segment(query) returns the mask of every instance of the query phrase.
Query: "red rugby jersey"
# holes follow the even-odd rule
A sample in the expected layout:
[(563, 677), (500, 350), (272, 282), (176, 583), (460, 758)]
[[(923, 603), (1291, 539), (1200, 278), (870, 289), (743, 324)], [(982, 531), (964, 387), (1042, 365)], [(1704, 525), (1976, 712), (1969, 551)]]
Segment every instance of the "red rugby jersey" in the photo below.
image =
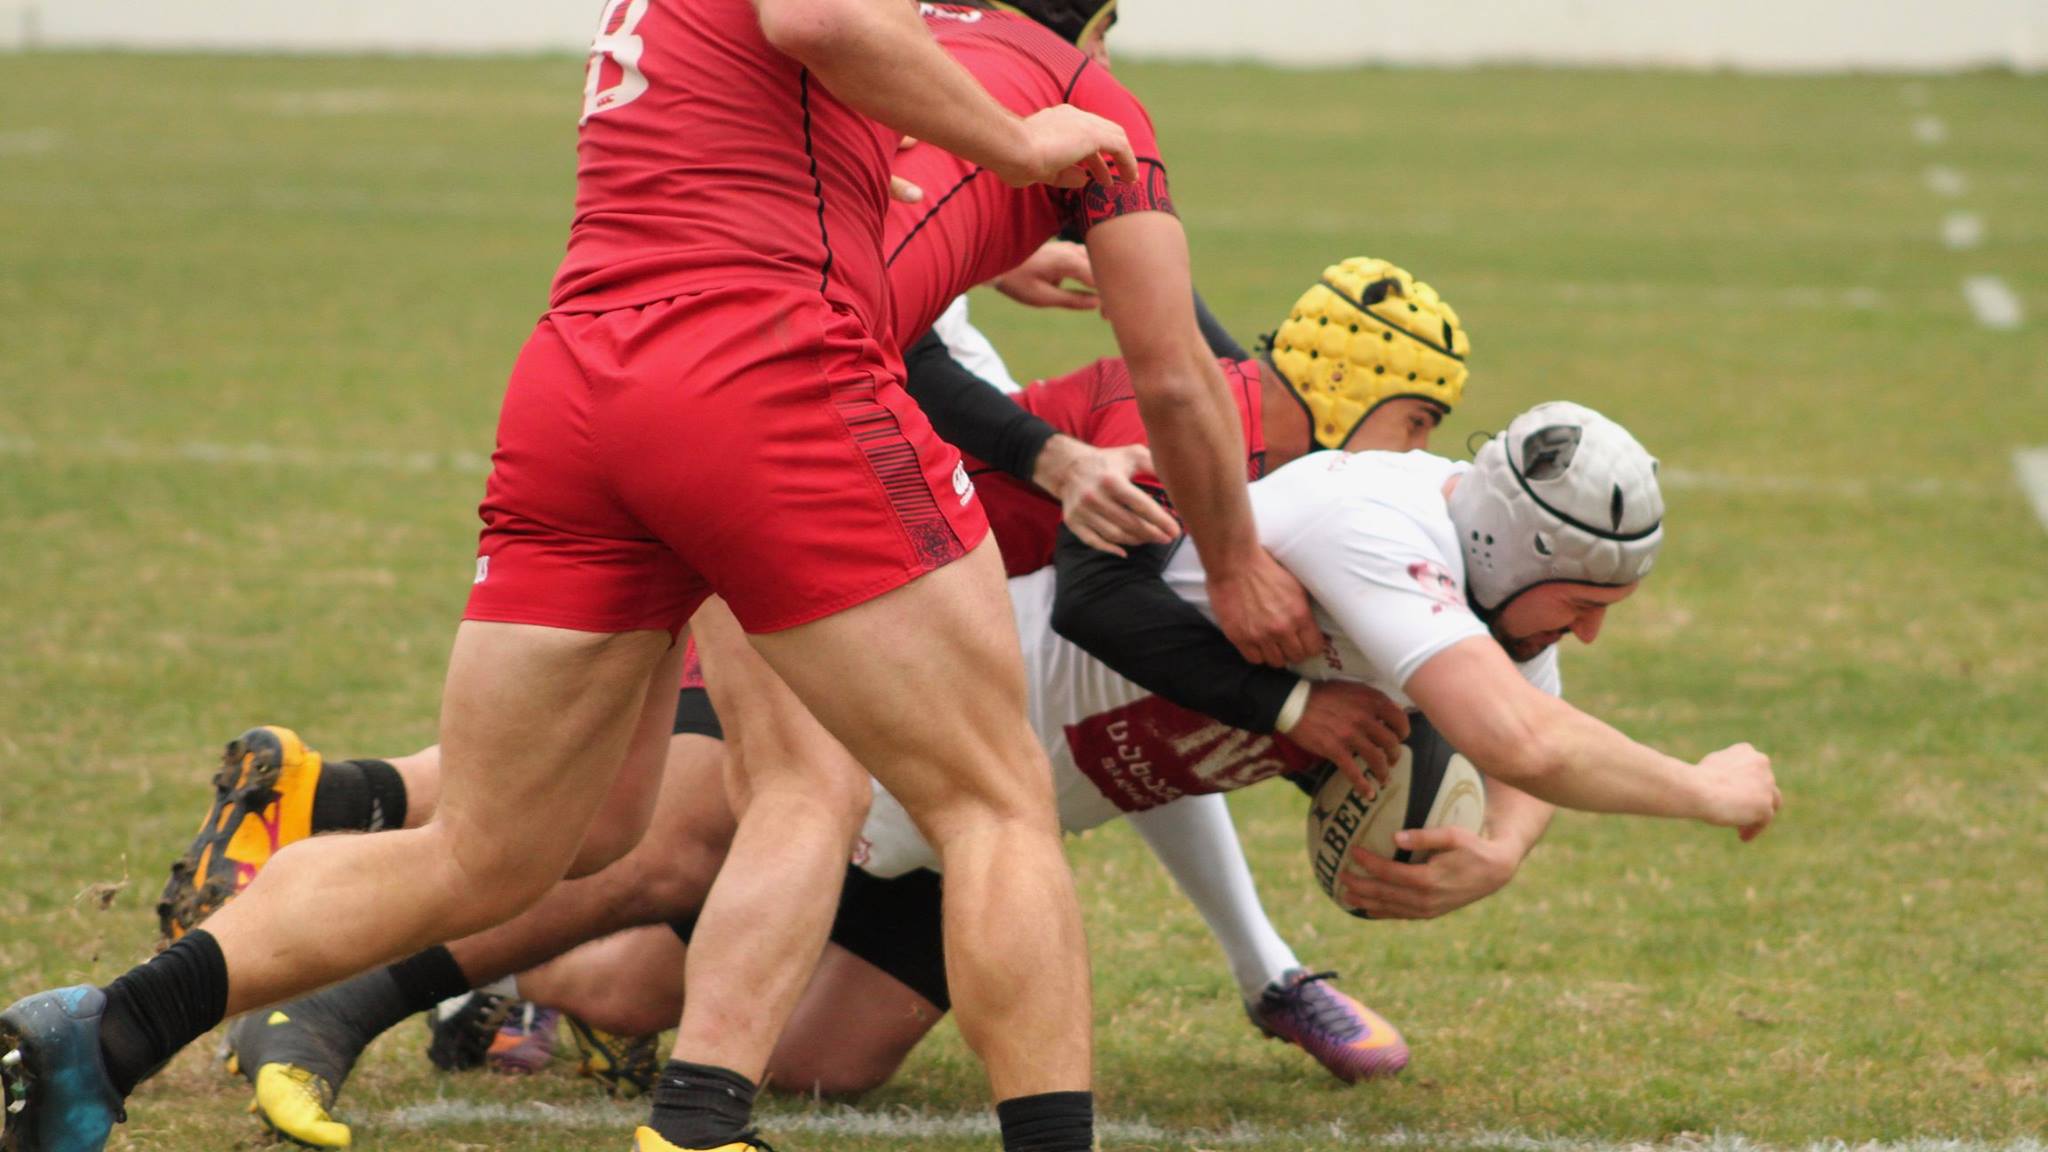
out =
[(897, 155), (893, 171), (921, 186), (925, 198), (916, 204), (891, 203), (884, 232), (894, 313), (892, 346), (903, 349), (923, 334), (956, 295), (1015, 267), (1044, 242), (1068, 228), (1076, 238), (1097, 222), (1130, 212), (1173, 209), (1152, 124), (1141, 103), (1106, 71), (1071, 44), (1026, 17), (989, 10), (926, 4), (921, 8), (940, 45), (1006, 107), (1021, 116), (1067, 102), (1123, 126), (1141, 166), (1137, 183), (1060, 190), (1043, 184), (1015, 190), (987, 171), (926, 143)]
[(556, 311), (595, 311), (632, 306), (715, 286), (777, 284), (814, 287), (834, 302), (852, 307), (880, 337), (887, 332), (889, 308), (880, 243), (895, 136), (841, 103), (796, 61), (769, 46), (750, 0), (606, 0), (591, 53), (579, 139), (575, 219), (550, 298)]
[[(1034, 383), (1016, 396), (1019, 403), (1062, 433), (1101, 448), (1149, 443), (1124, 360), (1105, 358), (1065, 376)], [(1010, 576), (1031, 572), (1051, 563), (1062, 512), (1060, 504), (1036, 488), (970, 458), (967, 462)], [(1247, 448), (1246, 479), (1257, 479), (1264, 470), (1260, 364), (1255, 360), (1219, 360), (1241, 419)], [(1141, 474), (1134, 481), (1164, 503), (1165, 490), (1155, 475)]]

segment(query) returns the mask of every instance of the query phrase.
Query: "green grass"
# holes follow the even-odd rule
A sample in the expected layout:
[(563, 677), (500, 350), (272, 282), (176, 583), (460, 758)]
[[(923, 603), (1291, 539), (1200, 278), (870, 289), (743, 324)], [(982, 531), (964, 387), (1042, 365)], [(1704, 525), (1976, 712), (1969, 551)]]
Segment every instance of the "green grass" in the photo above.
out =
[[(1672, 487), (1667, 556), (1596, 648), (1567, 656), (1571, 695), (1642, 737), (1690, 757), (1743, 738), (1775, 753), (1790, 807), (1759, 844), (1691, 828), (1568, 816), (1501, 897), (1435, 924), (1359, 924), (1311, 891), (1292, 792), (1261, 788), (1234, 805), (1281, 931), (1408, 1031), (1417, 1059), (1402, 1081), (1347, 1090), (1248, 1028), (1202, 926), (1123, 828), (1073, 845), (1095, 947), (1102, 1109), (1182, 1133), (1257, 1126), (1279, 1147), (1335, 1145), (1404, 1129), (1444, 1142), (1509, 1131), (1624, 1142), (1716, 1131), (1778, 1144), (1941, 1137), (2011, 1140), (2048, 1130), (2048, 538), (2011, 479), (2010, 450), (2048, 442), (2048, 83), (1989, 74), (1925, 82), (1951, 137), (1937, 150), (1913, 142), (1899, 81), (1523, 71), (1294, 73), (1132, 65), (1125, 74), (1155, 109), (1206, 294), (1241, 334), (1269, 328), (1321, 265), (1360, 252), (1395, 258), (1437, 285), (1469, 322), (1476, 352), (1468, 404), (1444, 429), (1449, 450), (1535, 400), (1569, 395), (1623, 418), (1672, 470), (1748, 484)], [(448, 460), (488, 450), (502, 375), (539, 308), (568, 222), (580, 64), (568, 59), (443, 61), (28, 55), (0, 67), (0, 135), (41, 129), (49, 146), (0, 156), (0, 997), (118, 971), (147, 952), (161, 870), (196, 818), (211, 748), (254, 721), (285, 720), (338, 754), (394, 754), (429, 740), (446, 645), (467, 588), (481, 476)], [(619, 1147), (623, 1125), (571, 1131), (483, 1123), (404, 1131), (390, 1113), (443, 1095), (502, 1103), (586, 1100), (573, 1079), (443, 1081), (425, 1070), (413, 1028), (375, 1048), (346, 1099), (361, 1145), (378, 1149)], [(239, 1090), (192, 1052), (143, 1093), (117, 1148), (236, 1148), (257, 1142)], [(1098, 325), (989, 300), (977, 314), (1021, 374), (1060, 371), (1110, 348)], [(983, 1105), (976, 1068), (947, 1026), (869, 1106), (951, 1115)], [(1964, 169), (1990, 241), (1975, 254), (1943, 250), (1921, 169), (1937, 159)], [(2031, 326), (2002, 334), (1974, 324), (1957, 285), (1975, 272), (2001, 274), (2024, 299)], [(209, 465), (179, 456), (188, 441), (270, 448), (300, 462)], [(882, 1148), (892, 1142), (805, 1135), (805, 1148)], [(360, 464), (425, 452), (426, 467)]]

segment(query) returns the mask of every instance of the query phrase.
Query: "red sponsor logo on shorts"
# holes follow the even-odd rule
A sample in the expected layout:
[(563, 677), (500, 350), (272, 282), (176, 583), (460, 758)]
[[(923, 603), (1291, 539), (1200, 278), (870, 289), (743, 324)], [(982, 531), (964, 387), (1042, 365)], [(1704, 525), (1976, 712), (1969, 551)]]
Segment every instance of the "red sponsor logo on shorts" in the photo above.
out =
[(1232, 791), (1286, 772), (1308, 767), (1314, 760), (1291, 744), (1273, 737), (1235, 729), (1151, 695), (1091, 717), (1065, 728), (1068, 745), (1081, 772), (1122, 811), (1144, 811), (1187, 795)]

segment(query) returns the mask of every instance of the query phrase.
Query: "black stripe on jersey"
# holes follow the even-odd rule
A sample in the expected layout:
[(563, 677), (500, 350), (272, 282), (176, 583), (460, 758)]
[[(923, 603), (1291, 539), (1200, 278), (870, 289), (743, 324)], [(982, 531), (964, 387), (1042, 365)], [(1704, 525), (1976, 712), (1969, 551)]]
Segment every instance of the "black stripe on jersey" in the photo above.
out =
[(1072, 75), (1062, 91), (1062, 102), (1070, 102), (1073, 92), (1082, 76), (1093, 61), (1092, 59), (1085, 56)]
[(818, 173), (818, 163), (813, 144), (808, 69), (802, 69), (799, 74), (804, 143), (816, 199), (821, 243), (824, 253), (819, 290), (823, 294), (828, 287), (833, 255), (826, 224), (826, 217), (822, 183)]
[(984, 168), (976, 167), (971, 170), (957, 182), (944, 196), (940, 197), (888, 255), (885, 266), (891, 266), (923, 228), (928, 224), (949, 201), (972, 181), (984, 172)]

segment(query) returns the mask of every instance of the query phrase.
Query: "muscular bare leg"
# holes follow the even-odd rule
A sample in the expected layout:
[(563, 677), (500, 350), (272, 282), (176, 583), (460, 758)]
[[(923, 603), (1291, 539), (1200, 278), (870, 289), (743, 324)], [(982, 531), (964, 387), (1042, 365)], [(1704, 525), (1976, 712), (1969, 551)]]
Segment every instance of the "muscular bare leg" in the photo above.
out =
[[(968, 557), (864, 604), (797, 628), (748, 639), (832, 734), (902, 802), (940, 855), (946, 876), (945, 930), (948, 969), (964, 1035), (986, 1064), (996, 1099), (1089, 1087), (1091, 1008), (1085, 941), (1054, 815), (1048, 766), (1025, 719), (1025, 687), (1015, 630), (993, 542), (986, 542)], [(760, 993), (765, 957), (779, 957), (778, 970), (811, 964), (831, 915), (817, 895), (837, 892), (843, 860), (828, 862), (827, 848), (843, 848), (846, 813), (819, 813), (820, 841), (762, 833), (758, 791), (701, 920), (691, 961), (678, 1058), (721, 1065), (755, 1077), (765, 1066), (801, 983), (776, 972), (772, 1005)], [(780, 921), (791, 951), (731, 950), (711, 964), (705, 954), (725, 931), (759, 940), (766, 921)], [(835, 759), (817, 775), (840, 787), (845, 768)], [(799, 856), (804, 888), (784, 871)], [(706, 680), (716, 691), (725, 672), (709, 669)], [(737, 1000), (754, 1005), (736, 1016), (725, 1006)]]
[[(723, 792), (724, 748), (720, 741), (700, 735), (672, 736), (651, 823), (634, 849), (597, 873), (559, 883), (528, 911), (496, 927), (451, 943), (448, 948), (466, 975), (479, 984), (518, 972), (620, 929), (658, 923), (698, 911), (725, 856), (735, 824)], [(655, 1028), (639, 1031), (656, 1031), (673, 1023), (677, 1015), (670, 1011)], [(671, 981), (681, 984), (680, 956)]]
[(687, 963), (687, 997), (675, 1049), (677, 1059), (729, 1069), (759, 1083), (774, 1045), (826, 941), (854, 836), (866, 812), (871, 786), (865, 770), (809, 714), (770, 667), (753, 651), (728, 609), (715, 599), (701, 608), (693, 623), (708, 687), (725, 729), (731, 778), (728, 790), (740, 818), (727, 860), (704, 906)]
[[(766, 1080), (773, 1089), (804, 1094), (851, 1096), (885, 1084), (916, 1045), (943, 1016), (945, 1011), (880, 969), (836, 945), (828, 944), (767, 1065)], [(670, 928), (658, 926), (627, 930), (583, 946), (520, 977), (521, 995), (533, 1002), (565, 1011), (599, 1028), (629, 1035), (656, 1032), (678, 1017), (685, 991), (677, 975), (683, 970), (687, 949)]]
[[(664, 632), (603, 636), (536, 627), (470, 621), (458, 631), (445, 692), (442, 721), (442, 798), (433, 820), (420, 828), (363, 836), (321, 836), (284, 849), (243, 895), (205, 925), (228, 961), (230, 1015), (324, 985), (436, 942), (502, 922), (537, 899), (577, 861), (583, 833), (630, 753), (659, 760), (672, 714), (680, 657)], [(330, 931), (333, 922), (352, 925), (347, 934)], [(535, 811), (551, 813), (549, 821), (531, 821)], [(310, 901), (321, 915), (305, 915)]]

